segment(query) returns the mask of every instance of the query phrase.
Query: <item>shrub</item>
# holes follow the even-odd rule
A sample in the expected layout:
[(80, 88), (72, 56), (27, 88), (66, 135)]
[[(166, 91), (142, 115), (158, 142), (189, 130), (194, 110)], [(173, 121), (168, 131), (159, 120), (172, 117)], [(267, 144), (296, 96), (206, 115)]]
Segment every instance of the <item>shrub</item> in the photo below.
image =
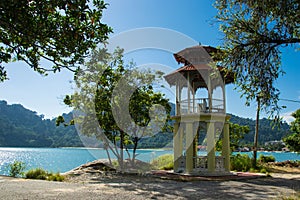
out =
[(275, 157), (271, 155), (269, 156), (260, 155), (258, 161), (262, 163), (275, 162)]
[(62, 181), (66, 178), (58, 173), (52, 174), (54, 173), (47, 172), (46, 170), (39, 168), (35, 168), (37, 169), (32, 169), (27, 172), (26, 171), (25, 177), (29, 179), (36, 179), (52, 181)]
[(165, 154), (165, 155), (160, 156), (152, 160), (150, 164), (151, 164), (154, 169), (169, 170), (173, 169), (174, 167), (174, 160), (173, 155), (169, 154)]
[(11, 164), (9, 164), (9, 176), (16, 177), (22, 177), (24, 176), (24, 172), (25, 168), (26, 168), (25, 163), (19, 161), (15, 161)]
[(245, 154), (241, 155), (243, 154), (239, 154), (231, 156), (231, 170), (236, 171), (244, 171), (242, 172), (248, 171), (250, 170), (252, 166), (252, 162), (250, 157), (247, 155)]
[(64, 181), (65, 177), (59, 174), (60, 173), (56, 173), (54, 174), (50, 173), (48, 177), (47, 176), (47, 180), (52, 181), (60, 181), (58, 182)]
[(32, 169), (27, 172), (26, 171), (25, 177), (29, 179), (38, 179), (45, 180), (47, 179), (48, 175), (47, 171), (44, 170), (40, 168), (35, 168), (37, 169)]

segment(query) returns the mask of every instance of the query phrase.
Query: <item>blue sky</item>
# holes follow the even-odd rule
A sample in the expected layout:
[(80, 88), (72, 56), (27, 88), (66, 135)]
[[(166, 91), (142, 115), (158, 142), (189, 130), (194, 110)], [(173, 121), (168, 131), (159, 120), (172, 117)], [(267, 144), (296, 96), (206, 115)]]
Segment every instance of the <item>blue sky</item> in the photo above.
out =
[[(206, 1), (192, 0), (183, 2), (178, 0), (166, 0), (162, 1), (154, 0), (108, 0), (109, 6), (104, 12), (103, 21), (115, 29), (111, 37), (115, 37), (123, 32), (148, 27), (154, 27), (163, 28), (175, 31), (184, 35), (204, 45), (217, 46), (222, 44), (222, 35), (218, 30), (218, 26), (213, 18), (217, 11), (212, 7), (213, 1)], [(5, 64), (10, 80), (0, 83), (0, 100), (6, 100), (9, 104), (18, 103), (22, 104), (27, 108), (35, 111), (39, 114), (44, 114), (46, 118), (51, 118), (71, 110), (63, 104), (62, 99), (65, 94), (69, 94), (73, 92), (72, 86), (70, 82), (72, 79), (72, 73), (65, 71), (44, 77), (36, 73), (23, 63), (17, 63)], [(281, 98), (296, 100), (300, 100), (300, 88), (298, 83), (300, 78), (300, 69), (299, 50), (297, 53), (294, 48), (283, 49), (282, 64), (285, 75), (279, 78), (276, 84), (281, 92)], [(171, 52), (164, 52), (157, 50), (144, 50), (136, 52), (130, 53), (126, 57), (132, 57), (138, 65), (142, 65), (152, 63), (156, 63), (174, 68), (174, 69), (179, 67), (174, 60)], [(238, 92), (233, 90), (234, 85), (226, 86), (227, 104), (227, 112), (244, 117), (255, 118), (255, 104), (251, 107), (246, 107)], [(279, 103), (288, 107), (282, 111), (282, 115), (288, 115), (300, 107), (300, 103), (282, 102)]]

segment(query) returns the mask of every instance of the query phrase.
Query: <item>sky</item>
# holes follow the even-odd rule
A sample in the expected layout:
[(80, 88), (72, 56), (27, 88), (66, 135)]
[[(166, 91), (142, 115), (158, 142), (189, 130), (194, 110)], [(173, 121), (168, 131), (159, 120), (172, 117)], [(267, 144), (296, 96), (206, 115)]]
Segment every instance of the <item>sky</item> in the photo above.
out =
[[(183, 2), (179, 0), (166, 0), (162, 1), (156, 0), (108, 0), (109, 5), (104, 11), (102, 21), (113, 28), (114, 33), (110, 35), (110, 43), (119, 46), (124, 45), (132, 49), (126, 52), (126, 58), (134, 60), (138, 66), (154, 66), (171, 71), (179, 67), (172, 54), (195, 43), (204, 45), (217, 46), (222, 44), (222, 35), (214, 18), (216, 14), (216, 9), (212, 6), (213, 1), (206, 1), (192, 0)], [(66, 94), (72, 94), (74, 89), (71, 83), (73, 76), (71, 72), (65, 70), (55, 74), (50, 74), (46, 77), (41, 76), (24, 63), (20, 62), (5, 64), (10, 79), (0, 84), (0, 100), (4, 100), (11, 104), (21, 104), (26, 108), (35, 111), (39, 114), (45, 115), (45, 118), (53, 118), (65, 112), (72, 110), (63, 104), (63, 99)], [(280, 89), (281, 94), (280, 98), (300, 101), (300, 89), (299, 85), (300, 69), (299, 51), (295, 51), (295, 48), (284, 48), (282, 56), (282, 69), (287, 73), (279, 78), (275, 85)], [(234, 85), (226, 86), (227, 108), (227, 112), (243, 117), (250, 118), (255, 118), (255, 102), (249, 107), (245, 107), (245, 100), (240, 98), (240, 93), (234, 89)], [(284, 101), (280, 101), (280, 105), (284, 105), (288, 108), (282, 110), (282, 116), (289, 121), (293, 118), (288, 116), (294, 111), (300, 108), (300, 103), (296, 103)], [(170, 99), (174, 101), (174, 95), (170, 94)], [(152, 46), (146, 42), (154, 42)], [(261, 117), (267, 117), (263, 113)]]

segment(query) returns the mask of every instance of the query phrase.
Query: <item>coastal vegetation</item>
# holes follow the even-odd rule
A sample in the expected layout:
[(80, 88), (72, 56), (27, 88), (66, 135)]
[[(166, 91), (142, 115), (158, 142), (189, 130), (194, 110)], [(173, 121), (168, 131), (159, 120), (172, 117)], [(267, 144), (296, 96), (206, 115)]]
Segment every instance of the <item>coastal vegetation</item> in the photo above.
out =
[(36, 179), (52, 181), (64, 181), (65, 177), (59, 173), (55, 173), (49, 172), (41, 168), (35, 168), (37, 169), (32, 169), (26, 172), (25, 174), (25, 178), (30, 179)]
[(31, 169), (27, 171), (25, 171), (26, 167), (26, 163), (18, 161), (14, 161), (14, 162), (8, 165), (9, 169), (9, 176), (14, 177), (24, 177), (28, 179), (36, 179), (54, 181), (62, 181), (66, 178), (64, 176), (59, 173), (55, 173), (49, 172), (41, 168)]

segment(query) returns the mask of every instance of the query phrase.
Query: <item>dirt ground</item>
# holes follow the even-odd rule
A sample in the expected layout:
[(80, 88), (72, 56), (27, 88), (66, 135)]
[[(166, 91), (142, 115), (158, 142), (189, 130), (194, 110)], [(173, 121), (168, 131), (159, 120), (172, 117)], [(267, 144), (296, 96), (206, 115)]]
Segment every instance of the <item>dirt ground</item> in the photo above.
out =
[(267, 177), (252, 179), (213, 181), (195, 181), (187, 182), (171, 180), (167, 180), (150, 176), (124, 175), (116, 174), (114, 175), (102, 173), (84, 173), (78, 176), (74, 176), (65, 182), (55, 182), (36, 180), (32, 180), (0, 176), (0, 199), (73, 199), (108, 199), (112, 200), (139, 199), (228, 199), (237, 199), (241, 200), (246, 199), (285, 199), (289, 197), (295, 196), (297, 192), (299, 198), (300, 186), (300, 173), (296, 172), (287, 172), (281, 171), (281, 173), (273, 173), (271, 177)]

